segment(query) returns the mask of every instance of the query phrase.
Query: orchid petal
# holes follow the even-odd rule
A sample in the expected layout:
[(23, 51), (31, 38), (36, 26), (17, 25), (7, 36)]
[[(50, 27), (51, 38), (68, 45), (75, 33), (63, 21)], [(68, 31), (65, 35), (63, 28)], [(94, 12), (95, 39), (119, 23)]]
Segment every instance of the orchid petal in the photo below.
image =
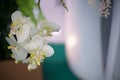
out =
[(32, 70), (37, 68), (37, 65), (35, 64), (29, 64), (28, 66), (28, 70)]
[(30, 36), (33, 36), (37, 34), (39, 30), (35, 27), (32, 27), (30, 31)]
[(21, 30), (17, 31), (16, 35), (17, 37), (18, 43), (20, 43), (27, 39), (29, 35), (30, 29), (29, 25), (25, 24), (22, 26), (23, 27), (19, 29)]
[(37, 35), (33, 37), (31, 42), (35, 44), (35, 46), (36, 44), (39, 49), (40, 49), (44, 46), (45, 42), (45, 41), (41, 36)]
[(48, 45), (45, 45), (43, 48), (43, 49), (45, 52), (45, 56), (48, 57), (52, 56), (54, 53), (54, 51), (52, 47)]
[(28, 58), (21, 62), (26, 63), (30, 63), (32, 60), (30, 57)]
[(15, 60), (21, 60), (19, 61), (25, 60), (25, 59), (27, 56), (27, 52), (23, 51), (25, 50), (19, 49), (14, 49), (12, 50)]
[(29, 43), (23, 47), (27, 50), (33, 50), (37, 49), (37, 45), (36, 45), (33, 43)]
[(39, 24), (41, 24), (41, 28), (44, 29), (50, 29), (51, 31), (52, 32), (61, 30), (60, 29), (60, 27), (56, 24), (48, 21), (44, 21)]
[(15, 11), (11, 16), (12, 22), (14, 22), (19, 21), (24, 23), (26, 21), (25, 17), (23, 17), (22, 13), (19, 11)]
[(5, 38), (9, 44), (10, 45), (14, 45), (16, 43), (14, 41), (7, 37)]

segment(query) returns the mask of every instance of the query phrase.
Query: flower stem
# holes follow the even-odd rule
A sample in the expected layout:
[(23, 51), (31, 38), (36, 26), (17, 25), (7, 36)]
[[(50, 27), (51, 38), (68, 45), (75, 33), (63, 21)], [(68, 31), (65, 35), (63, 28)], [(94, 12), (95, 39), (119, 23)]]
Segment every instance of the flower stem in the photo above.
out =
[(41, 20), (45, 20), (46, 19), (42, 12), (40, 4), (40, 0), (38, 0), (38, 5), (37, 3), (40, 14), (40, 16)]
[(64, 0), (60, 0), (61, 3), (64, 8), (68, 11), (69, 11), (67, 6), (66, 5), (65, 1)]

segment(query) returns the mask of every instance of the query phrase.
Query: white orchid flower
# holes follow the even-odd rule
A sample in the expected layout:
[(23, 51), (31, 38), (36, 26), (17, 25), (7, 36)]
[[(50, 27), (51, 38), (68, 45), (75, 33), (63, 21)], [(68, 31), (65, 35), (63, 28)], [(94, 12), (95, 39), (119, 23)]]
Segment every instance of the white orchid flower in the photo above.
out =
[(12, 21), (11, 30), (9, 35), (11, 36), (12, 35), (16, 35), (17, 39), (17, 42), (20, 43), (26, 40), (29, 36), (30, 31), (30, 27), (34, 25), (30, 25), (33, 23), (31, 22), (30, 22), (28, 18), (22, 15), (23, 14), (19, 11), (15, 11), (12, 15), (11, 17)]
[(61, 29), (60, 28), (57, 24), (47, 21), (42, 21), (37, 25), (39, 26), (37, 26), (39, 30), (39, 34), (44, 37), (45, 36), (51, 36), (52, 31), (53, 32), (57, 32)]
[(39, 51), (42, 52), (40, 51), (44, 52), (45, 56), (48, 57), (54, 54), (54, 51), (52, 47), (48, 45), (47, 44), (45, 39), (39, 35), (35, 35), (31, 40), (31, 42), (27, 44), (24, 48), (27, 50), (34, 51), (36, 51), (36, 55)]
[(34, 35), (36, 36), (33, 36), (30, 42), (31, 43), (29, 43), (23, 47), (27, 50), (31, 50), (30, 51), (34, 50), (38, 48), (40, 49), (46, 44), (46, 40), (44, 39), (39, 35)]
[(43, 63), (43, 61), (45, 57), (49, 57), (53, 55), (54, 53), (54, 51), (52, 47), (48, 45), (47, 44), (45, 39), (39, 35), (36, 35), (32, 37), (31, 42), (24, 46), (24, 47), (28, 52), (29, 50), (30, 57), (26, 60), (22, 62), (30, 64), (28, 67), (30, 67), (27, 69), (33, 69), (36, 67), (32, 68), (33, 65), (36, 66), (34, 65), (39, 66), (42, 61)]
[(40, 67), (40, 63), (43, 62), (43, 61), (45, 57), (49, 57), (53, 55), (54, 53), (54, 51), (52, 47), (48, 45), (45, 45), (41, 50), (39, 49), (35, 51), (32, 53), (31, 52), (31, 56), (27, 59), (22, 62), (24, 63), (28, 63), (28, 70), (30, 70), (30, 71), (37, 68), (39, 65)]
[(13, 51), (12, 57), (15, 58), (16, 61), (21, 61), (25, 60), (27, 56), (27, 52), (21, 47), (20, 46), (16, 41), (14, 37), (12, 35), (10, 38), (6, 37), (6, 39), (10, 46), (7, 48), (11, 49), (12, 53)]

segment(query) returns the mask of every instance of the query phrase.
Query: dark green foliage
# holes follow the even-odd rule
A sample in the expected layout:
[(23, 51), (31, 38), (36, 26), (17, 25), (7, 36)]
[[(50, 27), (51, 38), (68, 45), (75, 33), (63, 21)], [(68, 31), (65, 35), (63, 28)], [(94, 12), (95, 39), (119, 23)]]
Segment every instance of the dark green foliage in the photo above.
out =
[(8, 34), (9, 30), (9, 26), (11, 22), (11, 15), (16, 9), (17, 11), (17, 7), (18, 7), (15, 0), (0, 0), (0, 59), (6, 59), (10, 58), (10, 54), (11, 56), (10, 52), (11, 53), (7, 48), (8, 45), (6, 40), (5, 39), (5, 38)]
[(37, 24), (37, 22), (34, 16), (33, 11), (33, 7), (37, 5), (35, 4), (34, 0), (16, 0), (16, 1), (19, 6), (20, 11), (21, 10), (24, 15), (29, 16), (34, 23)]

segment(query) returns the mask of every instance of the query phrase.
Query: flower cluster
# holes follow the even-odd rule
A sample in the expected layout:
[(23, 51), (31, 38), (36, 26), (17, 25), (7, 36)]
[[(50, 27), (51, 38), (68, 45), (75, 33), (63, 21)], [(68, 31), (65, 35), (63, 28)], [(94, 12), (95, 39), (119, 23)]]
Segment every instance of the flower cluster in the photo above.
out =
[(6, 39), (10, 46), (8, 46), (8, 50), (9, 48), (12, 52), (12, 58), (14, 58), (16, 63), (20, 62), (25, 63), (29, 64), (28, 65), (28, 70), (32, 70), (38, 67), (45, 58), (48, 57), (52, 56), (54, 53), (54, 52), (53, 48), (49, 45), (48, 46), (47, 40), (46, 38), (50, 36), (52, 36), (51, 32), (59, 31), (60, 27), (53, 23), (46, 20), (40, 21), (39, 22), (37, 25), (34, 25), (30, 18), (22, 15), (22, 13), (20, 11), (16, 11), (11, 15), (12, 23), (10, 27), (10, 30), (9, 37), (6, 37)]
[(110, 10), (111, 6), (109, 5), (111, 5), (111, 1), (109, 0), (102, 0), (100, 3), (100, 15), (105, 17), (109, 17), (107, 16), (110, 15)]
[[(100, 12), (100, 16), (105, 17), (107, 18), (110, 14), (111, 4), (111, 0), (100, 0), (99, 6), (100, 6), (99, 10)], [(97, 6), (96, 3), (97, 5), (96, 0), (88, 0), (89, 4), (93, 6), (93, 7)]]

